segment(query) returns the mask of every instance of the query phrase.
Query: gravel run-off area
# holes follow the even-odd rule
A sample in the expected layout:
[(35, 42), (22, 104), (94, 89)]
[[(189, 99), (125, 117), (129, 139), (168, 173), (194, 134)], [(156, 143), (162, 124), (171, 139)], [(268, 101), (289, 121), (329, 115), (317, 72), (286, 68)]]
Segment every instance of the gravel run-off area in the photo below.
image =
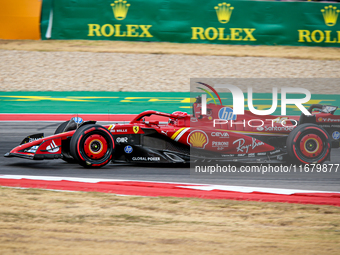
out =
[[(340, 78), (340, 61), (332, 60), (316, 60), (258, 57), (199, 56), (193, 55), (165, 54), (138, 54), (116, 53), (70, 52), (56, 52), (5, 50), (0, 50), (0, 91), (138, 91), (189, 91), (190, 78)], [(321, 86), (316, 83), (311, 90), (315, 93), (333, 94), (337, 88)], [(267, 92), (259, 85), (253, 92)]]

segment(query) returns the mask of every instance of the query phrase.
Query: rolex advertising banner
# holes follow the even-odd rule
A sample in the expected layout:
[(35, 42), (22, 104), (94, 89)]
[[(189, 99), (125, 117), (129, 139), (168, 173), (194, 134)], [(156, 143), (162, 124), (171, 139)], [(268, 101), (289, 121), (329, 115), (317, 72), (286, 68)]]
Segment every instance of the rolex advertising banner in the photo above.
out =
[(325, 46), (338, 47), (340, 43), (340, 23), (338, 17), (340, 10), (340, 4), (334, 3), (292, 2), (243, 1), (195, 0), (105, 0), (47, 0), (43, 2), (52, 2), (51, 8), (43, 8), (42, 19), (42, 39), (74, 39), (97, 40), (150, 41), (161, 41), (187, 43), (249, 44), (254, 45), (279, 45), (312, 46)]

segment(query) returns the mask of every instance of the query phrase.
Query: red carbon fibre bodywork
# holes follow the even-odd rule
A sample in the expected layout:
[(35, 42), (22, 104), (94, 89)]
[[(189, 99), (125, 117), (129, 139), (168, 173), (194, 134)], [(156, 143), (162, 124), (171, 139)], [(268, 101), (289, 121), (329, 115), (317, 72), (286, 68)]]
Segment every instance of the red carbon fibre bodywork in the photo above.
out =
[[(261, 116), (255, 115), (249, 111), (245, 111), (245, 114), (236, 118), (234, 123), (228, 122), (214, 124), (214, 120), (219, 119), (219, 110), (225, 106), (210, 104), (207, 105), (207, 115), (201, 115), (201, 105), (198, 103), (193, 103), (193, 116), (183, 112), (175, 112), (171, 114), (154, 111), (146, 111), (138, 115), (128, 124), (114, 124), (102, 126), (110, 131), (113, 136), (138, 135), (142, 135), (148, 130), (153, 130), (162, 136), (189, 147), (227, 154), (252, 154), (272, 151), (277, 150), (277, 148), (261, 140), (260, 137), (272, 136), (277, 137), (281, 136), (286, 137), (295, 127), (293, 123), (299, 121), (300, 116), (275, 116), (271, 115)], [(16, 147), (9, 152), (7, 156), (15, 156), (33, 159), (52, 159), (61, 157), (61, 149), (63, 141), (71, 138), (74, 134), (75, 130), (46, 137), (29, 142)], [(312, 113), (316, 115), (316, 121), (318, 124), (326, 122), (340, 123), (340, 117), (329, 113)], [(261, 126), (257, 126), (242, 125), (243, 122), (247, 123), (251, 120), (265, 123)], [(164, 122), (151, 119), (155, 115), (160, 116), (164, 118)], [(285, 127), (280, 122), (287, 119)], [(85, 132), (90, 132), (90, 129)]]

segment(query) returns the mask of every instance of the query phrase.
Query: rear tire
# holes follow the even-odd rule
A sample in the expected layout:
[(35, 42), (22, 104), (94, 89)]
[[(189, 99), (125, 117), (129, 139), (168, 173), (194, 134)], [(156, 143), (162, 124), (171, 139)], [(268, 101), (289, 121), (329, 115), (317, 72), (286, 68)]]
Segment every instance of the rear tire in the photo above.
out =
[(331, 151), (331, 146), (330, 137), (326, 130), (319, 126), (315, 124), (308, 123), (297, 126), (289, 135), (286, 143), (287, 147), (287, 151), (289, 155), (293, 160), (304, 164), (321, 163), (328, 159)]
[(112, 155), (114, 151), (114, 141), (112, 136), (110, 132), (105, 128), (99, 125), (86, 125), (79, 128), (74, 134), (71, 139), (70, 146), (70, 153), (77, 162), (81, 165), (87, 168), (98, 168), (103, 166), (109, 163), (112, 158)]

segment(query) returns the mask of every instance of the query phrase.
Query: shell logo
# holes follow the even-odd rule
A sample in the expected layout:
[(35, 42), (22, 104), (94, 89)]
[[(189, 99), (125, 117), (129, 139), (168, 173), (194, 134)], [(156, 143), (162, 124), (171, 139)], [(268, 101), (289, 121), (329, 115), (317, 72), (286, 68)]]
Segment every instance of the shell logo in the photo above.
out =
[(208, 137), (206, 133), (200, 130), (193, 130), (189, 135), (187, 140), (188, 144), (192, 147), (204, 149), (206, 145), (207, 143), (208, 145)]

